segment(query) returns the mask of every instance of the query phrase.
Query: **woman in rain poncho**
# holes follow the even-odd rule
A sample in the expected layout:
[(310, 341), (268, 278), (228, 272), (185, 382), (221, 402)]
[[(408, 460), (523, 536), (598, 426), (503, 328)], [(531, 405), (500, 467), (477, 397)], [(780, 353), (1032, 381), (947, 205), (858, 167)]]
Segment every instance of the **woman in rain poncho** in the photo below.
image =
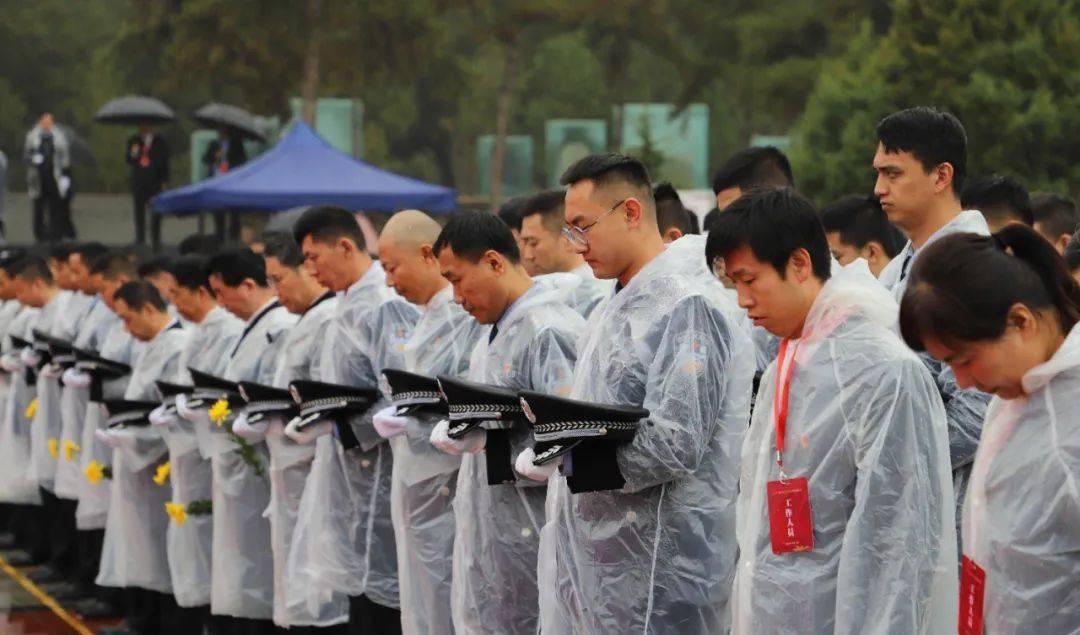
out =
[(915, 267), (901, 306), (901, 330), (909, 345), (951, 365), (960, 387), (974, 386), (995, 396), (988, 410), (963, 511), (963, 546), (960, 604), (960, 633), (1063, 633), (1080, 631), (1080, 438), (1080, 328), (1080, 290), (1054, 249), (1031, 229), (1012, 224), (991, 237), (965, 233), (949, 236), (930, 246)]

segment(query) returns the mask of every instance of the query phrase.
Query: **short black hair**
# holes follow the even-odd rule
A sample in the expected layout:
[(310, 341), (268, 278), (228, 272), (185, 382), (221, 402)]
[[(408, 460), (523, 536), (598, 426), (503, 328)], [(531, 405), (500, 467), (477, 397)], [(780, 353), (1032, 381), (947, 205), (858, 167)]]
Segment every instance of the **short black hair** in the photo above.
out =
[(96, 257), (89, 262), (89, 269), (91, 274), (99, 274), (108, 279), (115, 279), (121, 276), (126, 276), (134, 280), (138, 275), (138, 269), (128, 253), (123, 250), (111, 250)]
[(1037, 193), (1031, 197), (1031, 207), (1033, 215), (1033, 220), (1041, 225), (1044, 232), (1051, 236), (1058, 236), (1074, 233), (1080, 226), (1080, 213), (1074, 200), (1069, 197), (1053, 193)]
[(20, 259), (13, 264), (10, 270), (10, 275), (17, 277), (30, 282), (41, 280), (51, 287), (54, 283), (52, 272), (46, 260), (39, 255), (31, 254)]
[(69, 241), (55, 244), (50, 246), (48, 249), (49, 259), (59, 261), (66, 264), (67, 260), (74, 251), (78, 249), (79, 243)]
[(600, 187), (617, 182), (623, 182), (648, 191), (651, 197), (651, 183), (648, 171), (643, 162), (636, 158), (615, 153), (589, 155), (579, 160), (567, 168), (560, 178), (560, 184), (569, 186), (583, 180), (588, 180), (593, 182), (595, 186)]
[(83, 262), (88, 265), (95, 258), (100, 255), (109, 251), (109, 248), (100, 242), (92, 241), (90, 242), (82, 243), (75, 246), (71, 251), (69, 256), (79, 255)]
[(332, 243), (344, 237), (354, 242), (358, 250), (362, 251), (366, 250), (366, 242), (361, 228), (355, 216), (343, 208), (335, 206), (313, 206), (304, 212), (293, 226), (293, 236), (296, 244), (302, 244), (305, 237), (309, 236), (315, 241), (323, 243)]
[(1064, 252), (1064, 258), (1070, 271), (1074, 272), (1080, 268), (1080, 229), (1078, 229), (1069, 241)]
[(674, 187), (668, 182), (664, 182), (657, 185), (654, 189), (653, 194), (656, 204), (657, 225), (661, 233), (672, 227), (678, 228), (683, 235), (694, 234), (698, 233), (693, 212), (686, 208)]
[(965, 186), (961, 195), (961, 205), (966, 209), (979, 210), (987, 219), (996, 219), (1002, 224), (1011, 220), (1019, 221), (1028, 226), (1033, 226), (1034, 220), (1030, 197), (1025, 186), (1015, 177), (994, 175), (987, 177), (973, 179)]
[(17, 249), (3, 248), (5, 249), (0, 250), (0, 269), (3, 269), (9, 276), (13, 275), (12, 271), (17, 262), (26, 255), (24, 251)]
[(743, 191), (765, 187), (793, 187), (795, 183), (789, 159), (780, 149), (771, 146), (745, 148), (735, 153), (715, 172), (712, 183), (714, 195), (733, 187), (737, 187)]
[(194, 291), (201, 287), (213, 294), (209, 281), (208, 267), (209, 257), (199, 254), (191, 254), (182, 256), (174, 260), (170, 269), (179, 287)]
[(218, 275), (226, 286), (236, 287), (242, 284), (246, 279), (250, 279), (257, 285), (264, 288), (268, 286), (263, 258), (248, 248), (233, 248), (221, 251), (210, 258), (207, 264), (207, 272), (209, 276)]
[(835, 232), (839, 233), (841, 242), (862, 250), (871, 241), (879, 243), (889, 258), (895, 257), (903, 247), (906, 241), (905, 237), (888, 219), (877, 198), (872, 196), (848, 195), (824, 207), (821, 213), (822, 222), (826, 233)]
[(305, 259), (301, 248), (290, 234), (276, 232), (266, 234), (263, 238), (264, 246), (263, 259), (272, 257), (276, 259), (283, 265), (292, 269), (296, 269), (302, 265)]
[(719, 217), (722, 212), (715, 206), (707, 212), (703, 221), (703, 228), (706, 233), (710, 233)]
[(524, 207), (529, 198), (528, 196), (518, 196), (505, 201), (496, 212), (496, 216), (501, 220), (509, 227), (515, 231), (521, 232), (524, 215)]
[(489, 250), (495, 251), (514, 264), (520, 263), (520, 252), (509, 227), (494, 215), (484, 212), (475, 211), (459, 213), (453, 216), (441, 231), (433, 246), (433, 251), (437, 257), (445, 247), (449, 247), (457, 257), (476, 262)]
[(922, 165), (927, 174), (940, 164), (949, 163), (953, 168), (953, 190), (958, 196), (963, 190), (967, 161), (967, 134), (959, 119), (950, 113), (933, 107), (921, 106), (895, 112), (883, 118), (876, 126), (876, 138), (888, 153), (910, 152)]
[(219, 250), (221, 246), (219, 238), (213, 235), (207, 234), (194, 234), (186, 237), (178, 244), (178, 253), (181, 255), (196, 254), (211, 255)]
[(706, 241), (706, 260), (710, 270), (717, 258), (725, 257), (744, 246), (748, 246), (757, 259), (769, 263), (783, 278), (786, 274), (786, 266), (793, 252), (801, 248), (809, 253), (814, 275), (823, 282), (830, 278), (831, 257), (824, 228), (814, 207), (807, 199), (789, 188), (761, 188), (744, 193), (719, 216)]
[(538, 193), (528, 198), (524, 203), (522, 218), (526, 218), (537, 214), (541, 215), (541, 222), (549, 231), (558, 234), (564, 224), (565, 190), (561, 189), (550, 189)]
[(156, 256), (148, 259), (141, 262), (138, 267), (138, 275), (142, 278), (147, 278), (162, 273), (170, 273), (172, 263), (172, 259), (166, 256)]
[(114, 300), (121, 300), (133, 310), (138, 311), (149, 305), (159, 312), (164, 312), (167, 308), (167, 304), (153, 284), (142, 280), (133, 280), (125, 283), (118, 288), (114, 295)]

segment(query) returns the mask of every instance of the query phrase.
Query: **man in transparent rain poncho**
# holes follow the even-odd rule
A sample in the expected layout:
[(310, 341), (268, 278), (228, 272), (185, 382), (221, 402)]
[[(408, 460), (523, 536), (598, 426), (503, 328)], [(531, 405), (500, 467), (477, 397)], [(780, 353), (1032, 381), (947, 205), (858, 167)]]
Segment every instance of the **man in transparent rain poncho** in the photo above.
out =
[[(217, 409), (211, 422), (207, 403), (194, 410), (182, 406), (178, 400), (178, 413), (195, 425), (196, 432), (209, 430), (213, 490), (212, 509), (213, 528), (211, 582), (211, 614), (234, 630), (271, 628), (273, 609), (273, 569), (269, 522), (262, 515), (269, 503), (270, 490), (265, 468), (269, 460), (264, 443), (242, 443), (225, 434), (231, 427), (230, 412)], [(279, 302), (268, 284), (263, 258), (246, 248), (227, 249), (211, 257), (207, 266), (211, 288), (220, 304), (245, 324), (234, 347), (219, 353), (229, 357), (222, 378), (231, 382), (250, 381), (263, 384), (272, 383), (279, 352), (287, 332), (297, 320)]]
[[(403, 632), (407, 634), (448, 633), (453, 631), (450, 602), (454, 520), (453, 503), (461, 458), (441, 452), (429, 442), (430, 431), (437, 420), (433, 415), (399, 416), (393, 405), (372, 417), (378, 433), (388, 439), (395, 457), (391, 488), (391, 505), (397, 548)], [(406, 210), (391, 217), (379, 238), (379, 252), (388, 284), (422, 313), (404, 349), (402, 369), (431, 378), (443, 375), (457, 377), (466, 373), (470, 354), (484, 328), (455, 302), (452, 287), (442, 275), (433, 248), (441, 228), (435, 220), (420, 211)]]
[(560, 471), (549, 483), (547, 521), (541, 537), (539, 579), (542, 628), (545, 632), (656, 632), (715, 633), (725, 631), (727, 600), (736, 554), (734, 535), (738, 450), (748, 417), (754, 358), (751, 340), (738, 324), (739, 312), (718, 281), (707, 277), (701, 237), (687, 236), (665, 247), (659, 232), (648, 174), (639, 160), (619, 155), (598, 155), (584, 158), (565, 173), (567, 232), (599, 278), (616, 279), (614, 294), (594, 312), (580, 342), (571, 398), (592, 403), (646, 408), (651, 414), (639, 427), (633, 441), (617, 448), (613, 479), (624, 483), (620, 490), (571, 492), (566, 476), (574, 473), (576, 460), (557, 459), (538, 468), (519, 457), (517, 468), (535, 479)]
[[(434, 427), (430, 440), (441, 450), (462, 456), (454, 503), (455, 525), (451, 603), (455, 630), (459, 633), (532, 633), (537, 632), (539, 605), (536, 577), (539, 534), (544, 518), (545, 487), (522, 476), (514, 479), (510, 466), (527, 443), (528, 430), (510, 429), (506, 456), (495, 456), (500, 444), (489, 442), (489, 430), (474, 429), (459, 439), (450, 438), (445, 420)], [(480, 323), (489, 325), (470, 355), (468, 381), (564, 396), (570, 391), (576, 357), (575, 341), (584, 328), (584, 320), (565, 301), (566, 295), (529, 277), (521, 263), (517, 245), (507, 226), (489, 214), (477, 212), (458, 215), (445, 226), (434, 246), (444, 276), (452, 283), (456, 300)], [(506, 462), (505, 471), (511, 472), (511, 481), (490, 485), (488, 469)], [(489, 454), (488, 445), (497, 448)]]
[[(175, 409), (162, 405), (149, 417), (164, 438), (169, 449), (171, 497), (171, 520), (167, 532), (167, 553), (174, 594), (179, 608), (171, 619), (179, 631), (196, 632), (210, 621), (213, 518), (206, 508), (212, 497), (211, 457), (215, 447), (208, 437), (209, 429), (198, 429), (177, 414)], [(234, 347), (245, 325), (218, 304), (209, 282), (206, 256), (189, 255), (179, 258), (172, 265), (171, 270), (176, 282), (174, 293), (175, 307), (180, 316), (190, 322), (190, 335), (181, 355), (176, 374), (167, 381), (182, 386), (191, 386), (190, 369), (221, 377), (230, 358), (225, 354)]]
[[(96, 583), (103, 586), (124, 588), (129, 603), (127, 625), (138, 632), (159, 632), (168, 625), (166, 615), (175, 608), (166, 550), (166, 530), (168, 519), (163, 510), (171, 492), (161, 473), (168, 449), (159, 433), (148, 426), (111, 426), (96, 433), (108, 445), (113, 448), (111, 490), (100, 569)], [(134, 358), (130, 380), (124, 392), (124, 400), (130, 402), (150, 402), (158, 400), (156, 381), (175, 376), (188, 335), (167, 311), (167, 304), (152, 284), (142, 281), (124, 283), (113, 295), (113, 306), (129, 333), (144, 344)]]
[[(287, 595), (290, 602), (309, 602), (315, 607), (340, 602), (342, 594), (347, 596), (350, 632), (400, 633), (397, 556), (390, 507), (390, 494), (393, 457), (389, 446), (375, 430), (370, 418), (387, 403), (381, 403), (359, 416), (349, 418), (346, 434), (331, 434), (333, 426), (329, 419), (313, 423), (298, 431), (291, 423), (285, 432), (299, 442), (316, 443), (315, 458), (302, 495), (287, 566)], [(355, 217), (341, 207), (315, 207), (305, 212), (293, 227), (293, 234), (320, 283), (338, 294), (338, 304), (324, 336), (320, 373), (322, 382), (364, 389), (377, 389), (383, 367), (400, 368), (405, 345), (419, 316), (419, 310), (388, 287), (382, 265), (367, 254), (364, 237)]]
[(957, 559), (945, 413), (931, 374), (892, 330), (898, 309), (861, 259), (830, 276), (828, 240), (812, 205), (790, 190), (765, 190), (744, 195), (725, 211), (709, 235), (706, 255), (735, 283), (740, 303), (754, 322), (781, 338), (779, 357), (766, 369), (742, 452), (736, 531), (740, 551), (731, 600), (733, 633), (942, 633), (954, 631), (957, 617)]

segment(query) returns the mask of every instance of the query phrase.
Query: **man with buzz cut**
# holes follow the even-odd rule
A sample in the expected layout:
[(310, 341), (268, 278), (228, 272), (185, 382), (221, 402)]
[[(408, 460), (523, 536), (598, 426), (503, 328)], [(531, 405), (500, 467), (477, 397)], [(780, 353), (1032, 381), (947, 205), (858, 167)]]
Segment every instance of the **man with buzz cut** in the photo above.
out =
[(575, 250), (564, 234), (564, 191), (559, 188), (542, 192), (526, 199), (521, 208), (523, 214), (520, 235), (521, 258), (533, 277), (542, 281), (548, 280), (567, 294), (567, 303), (587, 319), (599, 303), (610, 294), (613, 284), (609, 281), (596, 279), (589, 266)]
[[(449, 424), (443, 420), (432, 430), (431, 441), (442, 451), (462, 457), (456, 488), (451, 607), (455, 631), (462, 633), (535, 633), (538, 629), (539, 602), (536, 576), (539, 532), (543, 524), (545, 488), (523, 477), (515, 478), (510, 468), (523, 441), (528, 431), (510, 430), (500, 443), (490, 442), (489, 430), (473, 429), (460, 438), (449, 437)], [(576, 354), (575, 342), (584, 328), (584, 320), (564, 302), (562, 293), (529, 277), (509, 228), (493, 216), (479, 212), (461, 214), (449, 220), (433, 246), (444, 277), (451, 283), (455, 299), (478, 323), (489, 326), (471, 353), (467, 380), (493, 386), (563, 395), (570, 391)], [(510, 482), (488, 483), (499, 464), (504, 464)]]
[(564, 216), (575, 246), (599, 278), (616, 280), (615, 295), (599, 309), (578, 341), (578, 356), (570, 398), (594, 404), (643, 408), (650, 413), (631, 441), (617, 448), (608, 478), (624, 484), (615, 490), (572, 492), (567, 479), (580, 469), (581, 457), (560, 458), (529, 469), (534, 478), (562, 471), (549, 482), (546, 523), (540, 549), (541, 628), (545, 632), (636, 632), (723, 633), (728, 627), (728, 599), (737, 551), (734, 535), (739, 450), (748, 418), (754, 366), (753, 344), (740, 324), (740, 311), (716, 280), (708, 278), (702, 236), (686, 236), (665, 247), (658, 225), (650, 180), (645, 165), (632, 157), (610, 154), (585, 157), (566, 170), (560, 181), (567, 186)]
[[(314, 548), (313, 560), (307, 564), (317, 581), (301, 591), (323, 598), (342, 592), (349, 596), (349, 631), (356, 633), (400, 633), (402, 628), (398, 583), (397, 552), (389, 502), (394, 459), (388, 445), (372, 425), (372, 416), (388, 403), (382, 399), (373, 409), (349, 421), (353, 439), (319, 436), (311, 475), (304, 492), (289, 559)], [(354, 215), (341, 208), (320, 206), (307, 210), (295, 224), (292, 231), (319, 283), (338, 294), (338, 303), (325, 334), (320, 368), (321, 382), (376, 390), (383, 368), (401, 368), (404, 348), (419, 317), (419, 310), (387, 286), (385, 269), (367, 254), (365, 239)], [(318, 470), (333, 473), (333, 479), (317, 478)]]

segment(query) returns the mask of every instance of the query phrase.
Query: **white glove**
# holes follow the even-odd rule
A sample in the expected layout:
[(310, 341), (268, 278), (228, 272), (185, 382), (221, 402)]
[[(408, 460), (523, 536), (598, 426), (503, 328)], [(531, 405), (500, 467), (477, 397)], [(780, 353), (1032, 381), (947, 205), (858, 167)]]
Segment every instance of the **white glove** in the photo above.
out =
[(193, 424), (209, 424), (209, 417), (208, 410), (199, 408), (194, 409), (187, 407), (187, 395), (180, 394), (176, 396), (177, 414), (185, 420)]
[(449, 421), (444, 419), (437, 424), (431, 433), (430, 440), (432, 444), (445, 453), (453, 455), (461, 455), (465, 453), (475, 454), (481, 452), (486, 444), (486, 431), (481, 429), (475, 429), (469, 432), (461, 439), (451, 439), (448, 435)]
[(232, 432), (249, 441), (256, 442), (264, 438), (269, 422), (265, 417), (260, 421), (253, 424), (248, 422), (248, 414), (242, 411), (233, 422), (232, 427)]
[(20, 359), (25, 366), (30, 367), (36, 367), (41, 360), (40, 354), (32, 348), (28, 347), (23, 349), (20, 354)]
[(298, 444), (311, 444), (318, 438), (332, 432), (333, 428), (332, 422), (325, 420), (313, 425), (306, 426), (302, 431), (297, 429), (301, 419), (300, 417), (294, 417), (286, 426), (284, 430), (285, 435)]
[(61, 378), (63, 385), (69, 388), (80, 388), (82, 389), (89, 388), (93, 380), (90, 375), (74, 368), (70, 368), (65, 370)]
[(23, 366), (20, 354), (12, 353), (8, 353), (0, 357), (0, 368), (9, 373), (21, 372)]
[(32, 165), (37, 166), (41, 166), (44, 162), (44, 155), (41, 153), (33, 153), (31, 156), (31, 161)]
[(396, 415), (396, 406), (389, 406), (384, 408), (374, 415), (372, 421), (374, 428), (380, 436), (386, 439), (390, 439), (405, 434), (409, 419), (408, 417)]
[(111, 448), (115, 449), (120, 446), (120, 441), (107, 430), (97, 429), (94, 432), (96, 439)]
[(515, 471), (532, 480), (541, 482), (546, 481), (557, 471), (563, 460), (561, 456), (541, 466), (534, 465), (535, 453), (532, 448), (528, 448), (517, 456), (515, 463)]
[(177, 422), (178, 418), (176, 414), (168, 411), (168, 405), (162, 404), (153, 410), (150, 414), (148, 418), (151, 424), (158, 427), (167, 427), (176, 422)]

